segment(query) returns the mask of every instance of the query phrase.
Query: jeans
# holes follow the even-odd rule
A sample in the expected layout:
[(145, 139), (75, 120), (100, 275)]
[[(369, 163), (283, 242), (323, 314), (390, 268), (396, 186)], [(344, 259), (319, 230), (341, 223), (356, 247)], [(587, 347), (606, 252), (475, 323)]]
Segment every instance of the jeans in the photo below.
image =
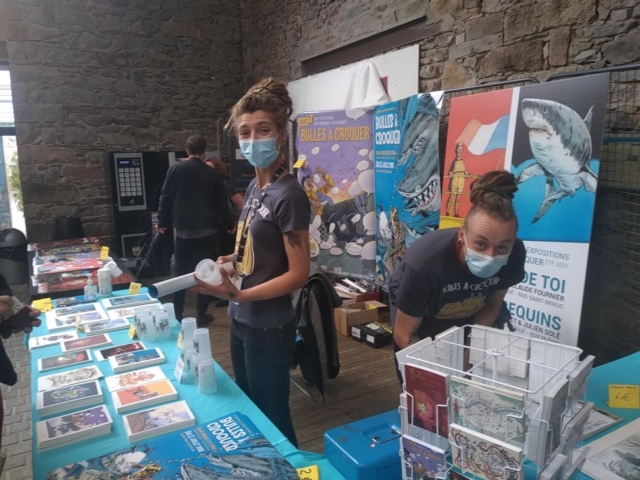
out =
[[(194, 272), (197, 264), (204, 259), (211, 259), (215, 261), (217, 257), (217, 246), (218, 240), (217, 235), (211, 235), (209, 236), (193, 239), (184, 239), (176, 236), (174, 257), (175, 263), (175, 276), (179, 276)], [(173, 299), (175, 313), (178, 318), (182, 318), (184, 307), (186, 291), (182, 290), (175, 293)], [(197, 311), (198, 315), (206, 314), (209, 302), (213, 299), (208, 295), (197, 294)]]
[(236, 383), (243, 391), (287, 438), (297, 448), (297, 440), (292, 422), (289, 404), (290, 382), (290, 367), (295, 346), (296, 332), (295, 320), (283, 327), (274, 329), (260, 329), (251, 327), (232, 320), (230, 344), (232, 363)]

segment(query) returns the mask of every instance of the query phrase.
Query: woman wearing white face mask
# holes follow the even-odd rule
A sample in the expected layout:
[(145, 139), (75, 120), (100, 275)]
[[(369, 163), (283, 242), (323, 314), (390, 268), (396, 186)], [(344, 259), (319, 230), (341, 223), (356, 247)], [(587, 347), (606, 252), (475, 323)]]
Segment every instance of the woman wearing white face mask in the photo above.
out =
[(215, 288), (200, 281), (197, 292), (229, 300), (229, 315), (232, 319), (231, 334), (231, 349), (232, 363), (236, 382), (240, 387), (293, 444), (298, 446), (289, 410), (289, 373), (296, 337), (295, 314), (290, 294), (305, 285), (308, 279), (310, 267), (309, 236), (310, 210), (309, 200), (302, 187), (286, 168), (287, 144), (287, 123), (292, 111), (292, 103), (284, 84), (273, 79), (266, 79), (253, 86), (233, 108), (227, 128), (233, 128), (238, 137), (242, 153), (255, 168), (256, 176), (246, 191), (244, 208), (238, 223), (235, 254), (219, 258), (218, 264), (233, 262), (236, 270), (228, 275), (223, 274), (223, 284)]
[(526, 251), (523, 242), (516, 237), (518, 225), (512, 203), (513, 196), (517, 189), (514, 176), (506, 171), (493, 171), (487, 173), (472, 183), (471, 190), (472, 207), (461, 228), (438, 230), (425, 235), (412, 244), (390, 277), (388, 283), (395, 345), (401, 349), (421, 339), (434, 336), (454, 326), (469, 324), (492, 326), (500, 311), (508, 288), (524, 280)]

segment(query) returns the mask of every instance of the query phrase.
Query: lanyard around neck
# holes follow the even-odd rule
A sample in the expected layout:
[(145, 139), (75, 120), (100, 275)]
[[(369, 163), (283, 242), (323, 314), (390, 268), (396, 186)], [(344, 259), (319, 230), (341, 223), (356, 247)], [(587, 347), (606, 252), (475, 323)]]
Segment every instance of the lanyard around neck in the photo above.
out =
[(249, 227), (258, 210), (261, 208), (266, 194), (269, 188), (285, 173), (286, 169), (283, 164), (275, 173), (267, 185), (262, 189), (257, 202), (254, 202), (254, 198), (257, 190), (258, 190), (257, 183), (257, 179), (248, 204), (248, 211), (243, 223), (242, 232), (238, 249), (236, 262), (240, 264), (244, 256), (248, 234), (249, 234)]

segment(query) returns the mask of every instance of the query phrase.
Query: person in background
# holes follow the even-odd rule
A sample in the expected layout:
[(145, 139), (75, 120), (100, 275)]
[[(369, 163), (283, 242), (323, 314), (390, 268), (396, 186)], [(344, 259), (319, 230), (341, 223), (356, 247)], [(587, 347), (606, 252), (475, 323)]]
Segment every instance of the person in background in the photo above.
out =
[(231, 357), (236, 382), (241, 388), (292, 443), (298, 445), (291, 418), (289, 403), (290, 368), (296, 341), (296, 320), (291, 294), (307, 283), (310, 269), (309, 230), (311, 210), (308, 198), (303, 188), (287, 169), (288, 138), (287, 126), (292, 110), (292, 102), (284, 83), (268, 78), (254, 85), (231, 110), (231, 117), (227, 127), (232, 128), (238, 137), (243, 156), (255, 167), (256, 177), (247, 188), (245, 205), (238, 224), (236, 254), (218, 258), (218, 264), (234, 262), (235, 270), (228, 275), (224, 274), (222, 285), (214, 287), (200, 281), (195, 291), (230, 300), (229, 315), (231, 319)]
[[(13, 294), (4, 276), (0, 272), (0, 323), (11, 318), (13, 310), (12, 307), (12, 298)], [(9, 358), (5, 350), (3, 342), (0, 339), (0, 383), (10, 386), (14, 385), (17, 381), (17, 375)], [(28, 315), (33, 318), (32, 326), (24, 329), (24, 333), (30, 333), (32, 329), (41, 325), (41, 321), (37, 317), (42, 313), (38, 310), (30, 307), (31, 311)], [(4, 415), (3, 406), (2, 393), (0, 389), (0, 448), (2, 443), (1, 435)], [(15, 331), (12, 333), (19, 333), (19, 331)]]
[[(242, 212), (244, 205), (244, 198), (232, 184), (228, 180), (228, 170), (226, 164), (217, 158), (207, 158), (205, 161), (206, 164), (214, 168), (223, 179), (229, 205), (234, 215), (235, 225), (233, 229), (221, 232), (219, 236), (218, 251), (218, 255), (225, 256), (234, 253), (237, 227), (237, 222)], [(223, 299), (216, 301), (215, 306), (220, 307), (228, 306), (228, 301)]]
[[(417, 240), (408, 248), (401, 262), (390, 276), (388, 282), (395, 349), (402, 349), (426, 337), (432, 337), (452, 327), (470, 324), (493, 326), (499, 316), (508, 288), (524, 280), (526, 251), (523, 242), (517, 238), (518, 223), (512, 202), (517, 187), (514, 176), (506, 171), (490, 171), (471, 184), (471, 208), (461, 229), (442, 229), (428, 233)], [(468, 349), (465, 349), (465, 365), (468, 365)]]
[[(233, 215), (229, 208), (223, 181), (215, 170), (205, 165), (204, 161), (207, 144), (206, 139), (200, 135), (193, 135), (186, 140), (186, 149), (189, 159), (172, 165), (168, 171), (162, 189), (158, 214), (158, 224), (154, 229), (160, 234), (165, 234), (167, 229), (176, 228), (175, 253), (175, 276), (183, 275), (194, 271), (197, 264), (204, 259), (217, 259), (218, 236), (221, 230), (232, 230), (235, 224)], [(207, 313), (208, 305), (211, 299), (204, 295), (197, 295), (197, 325), (202, 328), (213, 320), (213, 316)], [(186, 292), (182, 290), (174, 294), (173, 302), (177, 319), (182, 320)]]

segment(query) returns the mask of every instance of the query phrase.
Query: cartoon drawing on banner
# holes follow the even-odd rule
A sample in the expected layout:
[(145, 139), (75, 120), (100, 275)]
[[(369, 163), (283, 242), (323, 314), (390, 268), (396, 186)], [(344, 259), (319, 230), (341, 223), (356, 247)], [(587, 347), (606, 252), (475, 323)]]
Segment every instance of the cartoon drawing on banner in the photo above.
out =
[(587, 83), (584, 89), (575, 89), (575, 82), (562, 81), (519, 88), (511, 171), (516, 175), (519, 189), (514, 201), (520, 223), (519, 236), (528, 240), (563, 241), (587, 242), (590, 237), (591, 221), (585, 221), (584, 214), (593, 211), (598, 177), (604, 118), (608, 96), (608, 88), (602, 88), (603, 81), (588, 79), (578, 79)]
[(470, 209), (470, 186), (474, 179), (489, 171), (504, 168), (507, 145), (509, 138), (509, 128), (511, 113), (512, 90), (504, 90), (468, 96), (454, 97), (451, 101), (444, 167), (444, 184), (440, 223), (440, 228), (460, 227)]
[(373, 166), (372, 111), (356, 118), (350, 118), (345, 111), (328, 111), (326, 112), (304, 113), (297, 117), (297, 127), (296, 144), (298, 159), (307, 162), (298, 171), (298, 178), (308, 196), (311, 207), (310, 244), (312, 260), (328, 272), (349, 277), (373, 280), (375, 263), (375, 217), (373, 195)]
[(418, 238), (438, 227), (441, 196), (438, 153), (439, 113), (442, 91), (414, 96), (378, 107), (374, 116), (375, 182), (377, 234), (376, 255), (376, 281), (382, 285), (400, 261), (407, 248)]

